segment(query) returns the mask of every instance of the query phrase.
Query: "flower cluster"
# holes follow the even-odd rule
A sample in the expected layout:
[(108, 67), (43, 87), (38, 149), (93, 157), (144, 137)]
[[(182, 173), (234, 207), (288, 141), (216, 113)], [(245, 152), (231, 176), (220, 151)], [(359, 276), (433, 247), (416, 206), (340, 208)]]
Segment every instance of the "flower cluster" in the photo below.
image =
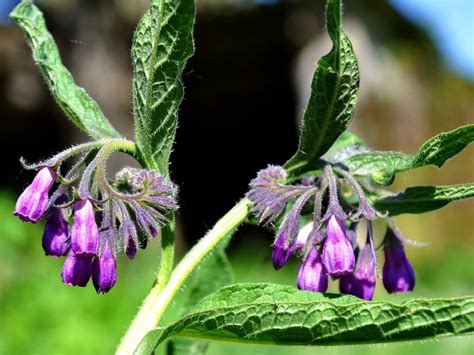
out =
[[(77, 150), (63, 152), (45, 162), (30, 166), (24, 165), (27, 169), (38, 170), (37, 175), (17, 200), (14, 214), (24, 221), (35, 223), (46, 216), (46, 221), (42, 243), (46, 255), (56, 257), (67, 256), (60, 275), (64, 283), (71, 286), (86, 286), (91, 278), (97, 293), (106, 293), (114, 286), (117, 277), (115, 256), (122, 251), (131, 259), (135, 257), (138, 249), (146, 246), (147, 239), (159, 236), (160, 228), (168, 222), (166, 215), (177, 208), (175, 200), (176, 188), (155, 172), (143, 169), (125, 168), (116, 175), (115, 182), (111, 184), (106, 178), (105, 163), (113, 149), (104, 145), (99, 151), (85, 148), (80, 151), (83, 155), (66, 176), (61, 176), (60, 167), (64, 160), (75, 154)], [(55, 192), (51, 193), (56, 184)]]
[[(253, 210), (259, 224), (268, 224), (281, 219), (273, 247), (272, 259), (275, 270), (282, 268), (293, 254), (299, 254), (303, 260), (297, 276), (297, 285), (300, 289), (321, 292), (325, 292), (328, 287), (329, 276), (334, 279), (338, 279), (341, 293), (350, 294), (366, 300), (371, 300), (375, 291), (377, 264), (372, 227), (372, 220), (385, 217), (371, 206), (360, 183), (348, 171), (326, 165), (321, 175), (301, 180), (298, 184), (286, 184), (287, 174), (281, 166), (271, 166), (259, 172), (256, 178), (251, 181), (247, 197), (253, 202)], [(414, 272), (405, 254), (404, 239), (392, 221), (389, 222), (382, 244), (385, 256), (385, 262), (383, 268), (383, 284), (389, 293), (407, 292), (413, 290), (415, 282)], [(356, 230), (362, 220), (366, 220), (367, 230), (366, 242), (361, 249), (358, 244)], [(311, 214), (311, 221), (300, 229), (301, 215)], [(348, 198), (341, 198), (348, 187), (351, 192)]]

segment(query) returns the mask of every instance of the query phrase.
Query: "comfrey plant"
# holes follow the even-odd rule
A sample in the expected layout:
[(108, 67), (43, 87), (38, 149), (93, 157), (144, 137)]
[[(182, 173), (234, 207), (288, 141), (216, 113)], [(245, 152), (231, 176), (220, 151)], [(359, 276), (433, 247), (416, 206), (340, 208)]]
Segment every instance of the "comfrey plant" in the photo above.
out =
[[(332, 168), (330, 163), (323, 163), (322, 172), (317, 175), (303, 178), (295, 184), (285, 184), (289, 176), (284, 168), (279, 166), (271, 166), (259, 172), (257, 176), (250, 184), (251, 189), (246, 196), (253, 202), (253, 209), (260, 224), (270, 223), (282, 214), (291, 201), (295, 200), (280, 224), (273, 247), (272, 259), (274, 268), (278, 270), (285, 265), (292, 254), (300, 254), (303, 260), (297, 279), (297, 286), (303, 290), (325, 292), (328, 287), (328, 276), (340, 280), (341, 293), (352, 294), (366, 300), (371, 300), (375, 290), (376, 276), (376, 260), (371, 220), (387, 217), (371, 206), (363, 188), (351, 173), (339, 167)], [(385, 257), (383, 277), (384, 286), (389, 293), (413, 291), (415, 281), (413, 269), (406, 257), (403, 244), (405, 239), (391, 220), (383, 241)], [(360, 254), (355, 230), (361, 219), (367, 221), (367, 238)], [(300, 218), (304, 208), (309, 205), (311, 212), (311, 220), (300, 230)], [(353, 189), (352, 193), (345, 200), (340, 192), (346, 188)], [(356, 255), (360, 256), (356, 265)], [(371, 192), (376, 188), (371, 186)]]
[[(167, 215), (178, 207), (175, 201), (176, 188), (157, 173), (146, 169), (126, 168), (117, 173), (115, 182), (110, 184), (106, 176), (105, 164), (108, 157), (114, 150), (133, 146), (129, 141), (113, 140), (76, 146), (54, 156), (48, 160), (31, 166), (24, 164), (25, 169), (39, 170), (32, 182), (19, 197), (14, 213), (24, 221), (35, 223), (47, 216), (42, 245), (46, 255), (57, 257), (67, 256), (61, 274), (64, 283), (71, 286), (86, 286), (91, 276), (96, 291), (100, 293), (108, 292), (116, 283), (116, 268), (115, 255), (122, 251), (131, 259), (135, 258), (138, 249), (146, 246), (147, 238), (157, 237), (161, 227), (168, 223)], [(62, 162), (76, 155), (81, 156), (65, 176), (61, 175), (60, 170)], [(53, 193), (48, 195), (57, 181), (58, 185)], [(72, 226), (67, 222), (73, 218)]]
[[(122, 251), (132, 260), (150, 238), (160, 239), (161, 257), (155, 283), (117, 349), (117, 354), (149, 354), (166, 341), (168, 352), (183, 354), (204, 353), (209, 339), (289, 345), (335, 345), (410, 340), (472, 333), (474, 329), (474, 298), (470, 296), (446, 299), (414, 299), (398, 304), (372, 300), (378, 278), (389, 293), (411, 292), (415, 285), (415, 274), (404, 247), (408, 240), (401, 235), (392, 217), (404, 213), (420, 213), (438, 209), (452, 201), (474, 196), (474, 184), (411, 187), (400, 193), (390, 193), (383, 187), (391, 184), (396, 173), (428, 165), (441, 166), (474, 140), (474, 125), (465, 126), (430, 138), (415, 155), (372, 150), (347, 129), (358, 99), (359, 75), (357, 60), (350, 41), (342, 28), (342, 6), (340, 0), (327, 0), (326, 27), (333, 44), (332, 50), (317, 63), (311, 94), (303, 119), (298, 150), (294, 156), (282, 166), (271, 165), (257, 174), (246, 196), (221, 218), (211, 230), (174, 266), (174, 214), (177, 209), (177, 189), (170, 180), (168, 165), (177, 125), (177, 112), (184, 93), (180, 78), (187, 59), (193, 54), (194, 0), (152, 0), (149, 8), (136, 29), (132, 48), (135, 142), (122, 138), (105, 117), (96, 103), (78, 86), (60, 60), (59, 52), (39, 10), (31, 1), (22, 1), (10, 15), (24, 32), (50, 91), (70, 120), (90, 136), (91, 141), (68, 149), (42, 162), (23, 166), (38, 173), (19, 198), (14, 213), (23, 220), (34, 223), (46, 218), (42, 244), (47, 256), (66, 257), (61, 275), (64, 284), (84, 287), (91, 278), (98, 293), (108, 292), (116, 282), (116, 257)], [(233, 275), (224, 251), (235, 229), (243, 223), (255, 222), (277, 228), (272, 254), (273, 267), (278, 270), (295, 254), (301, 257), (301, 265), (296, 275), (296, 287), (267, 283), (233, 284)], [(140, 168), (125, 167), (112, 180), (107, 176), (106, 161), (116, 151), (127, 153), (138, 161)], [(326, 294), (330, 277), (338, 280), (342, 295)], [(385, 235), (374, 236), (374, 223), (384, 223)], [(383, 249), (384, 259), (381, 273), (376, 258), (377, 249)], [(162, 317), (172, 303), (175, 314)], [(362, 244), (357, 236), (363, 228), (366, 234)]]

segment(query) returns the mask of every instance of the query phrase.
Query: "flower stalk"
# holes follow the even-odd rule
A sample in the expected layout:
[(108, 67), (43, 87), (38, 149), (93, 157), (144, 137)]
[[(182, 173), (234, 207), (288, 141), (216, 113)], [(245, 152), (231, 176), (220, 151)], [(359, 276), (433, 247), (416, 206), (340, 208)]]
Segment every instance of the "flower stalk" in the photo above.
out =
[[(190, 275), (196, 268), (206, 255), (212, 251), (225, 237), (246, 220), (250, 212), (251, 202), (246, 198), (244, 198), (219, 220), (216, 224), (183, 258), (170, 275), (165, 286), (157, 282), (145, 299), (141, 308), (132, 322), (116, 351), (116, 355), (125, 355), (132, 354), (138, 347), (141, 341), (146, 334), (157, 326), (162, 316), (174, 297)], [(161, 270), (158, 279), (159, 279), (162, 272)], [(162, 249), (166, 250), (162, 245)]]

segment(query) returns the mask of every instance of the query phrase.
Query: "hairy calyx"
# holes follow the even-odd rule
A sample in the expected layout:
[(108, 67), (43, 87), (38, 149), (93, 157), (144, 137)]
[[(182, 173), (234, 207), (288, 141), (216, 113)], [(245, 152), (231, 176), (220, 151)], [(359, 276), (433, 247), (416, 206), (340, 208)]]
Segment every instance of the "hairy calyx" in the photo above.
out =
[[(254, 213), (260, 225), (277, 224), (278, 226), (273, 246), (272, 261), (276, 270), (282, 268), (293, 254), (299, 254), (303, 260), (297, 278), (297, 285), (300, 289), (323, 292), (327, 290), (329, 277), (340, 280), (340, 289), (342, 293), (352, 294), (366, 300), (371, 300), (375, 291), (377, 263), (372, 228), (372, 220), (382, 219), (387, 216), (375, 210), (370, 203), (363, 186), (351, 173), (343, 169), (326, 164), (319, 175), (306, 177), (293, 184), (287, 184), (287, 172), (281, 166), (269, 166), (258, 173), (256, 178), (251, 181), (247, 197), (252, 201)], [(384, 249), (385, 259), (383, 270), (383, 284), (389, 293), (407, 292), (413, 289), (415, 281), (413, 270), (406, 256), (403, 244), (404, 238), (390, 219), (382, 244)], [(359, 246), (356, 231), (363, 222), (368, 227), (364, 245)], [(301, 221), (310, 219), (305, 224)]]

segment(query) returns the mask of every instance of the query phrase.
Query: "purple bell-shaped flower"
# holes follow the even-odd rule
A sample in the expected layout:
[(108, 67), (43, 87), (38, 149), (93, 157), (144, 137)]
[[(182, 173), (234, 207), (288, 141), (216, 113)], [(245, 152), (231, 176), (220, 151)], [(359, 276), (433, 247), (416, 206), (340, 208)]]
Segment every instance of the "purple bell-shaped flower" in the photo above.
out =
[(80, 254), (92, 256), (93, 255), (97, 255), (99, 243), (99, 233), (95, 218), (93, 206), (91, 200), (85, 199), (87, 200), (80, 200), (75, 202), (74, 207), (74, 222), (71, 231), (71, 237), (72, 251), (76, 254)]
[(116, 269), (116, 262), (112, 251), (110, 247), (108, 242), (106, 242), (102, 254), (94, 260), (92, 274), (93, 283), (97, 293), (107, 293), (114, 285), (116, 281), (117, 276)]
[(92, 271), (92, 257), (85, 255), (76, 255), (72, 252), (70, 252), (65, 261), (61, 273), (61, 277), (64, 284), (71, 286), (76, 286), (85, 287), (90, 279)]
[(60, 208), (52, 208), (52, 210), (46, 222), (45, 229), (43, 234), (42, 245), (46, 255), (58, 257), (66, 255), (70, 248), (70, 242), (68, 241), (69, 235), (69, 228), (67, 223)]
[(391, 228), (387, 228), (387, 230), (384, 241), (384, 248), (385, 262), (383, 268), (383, 284), (388, 293), (396, 293), (409, 292), (413, 290), (415, 283), (415, 278), (414, 271), (406, 256), (405, 250), (401, 239), (395, 234)]
[(351, 242), (347, 239), (345, 231), (344, 222), (333, 214), (329, 219), (326, 225), (326, 240), (324, 244), (322, 256), (322, 261), (329, 275), (336, 278), (352, 272), (354, 268), (355, 258)]
[(14, 215), (17, 216), (24, 221), (36, 223), (43, 216), (48, 204), (49, 195), (48, 194), (56, 179), (57, 174), (54, 170), (48, 167), (43, 167), (37, 174), (30, 185), (25, 189), (18, 199), (15, 208)]
[(313, 246), (304, 262), (300, 267), (297, 279), (297, 285), (299, 289), (304, 290), (320, 292), (325, 292), (328, 287), (328, 276), (325, 269), (324, 265), (322, 264), (321, 257), (316, 247)]
[(376, 284), (375, 265), (375, 260), (373, 248), (370, 241), (368, 239), (366, 244), (360, 253), (358, 263), (354, 272), (353, 273), (342, 276), (339, 284), (341, 293), (351, 294), (365, 300), (372, 300), (374, 293)]

